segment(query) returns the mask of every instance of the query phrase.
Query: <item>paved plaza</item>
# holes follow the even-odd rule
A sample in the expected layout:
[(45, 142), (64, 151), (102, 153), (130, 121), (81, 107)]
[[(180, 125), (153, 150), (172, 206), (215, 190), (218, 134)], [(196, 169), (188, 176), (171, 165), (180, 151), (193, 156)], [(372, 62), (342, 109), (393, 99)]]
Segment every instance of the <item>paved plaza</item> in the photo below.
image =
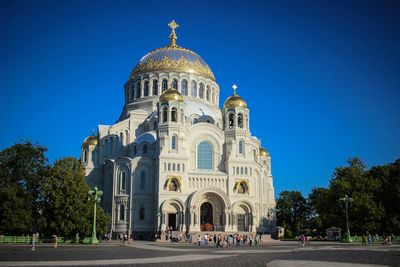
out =
[(133, 245), (125, 245), (118, 243), (105, 243), (98, 245), (60, 245), (57, 249), (49, 245), (38, 245), (36, 251), (31, 251), (28, 245), (0, 245), (0, 266), (161, 266), (253, 266), (286, 267), (290, 266), (313, 267), (321, 266), (326, 267), (396, 266), (400, 266), (400, 245), (395, 245), (388, 247), (377, 245), (367, 247), (353, 244), (344, 244), (332, 242), (315, 242), (306, 247), (302, 247), (296, 242), (274, 242), (255, 247), (244, 246), (227, 248), (199, 247), (192, 244), (178, 243), (164, 244), (141, 241), (135, 241)]

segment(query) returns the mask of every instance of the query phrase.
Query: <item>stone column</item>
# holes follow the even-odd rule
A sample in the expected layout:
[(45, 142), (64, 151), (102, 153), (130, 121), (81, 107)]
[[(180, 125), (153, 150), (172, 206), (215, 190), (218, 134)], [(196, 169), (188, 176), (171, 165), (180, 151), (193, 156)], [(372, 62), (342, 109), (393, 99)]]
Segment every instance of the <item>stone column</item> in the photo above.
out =
[(229, 215), (230, 211), (229, 209), (225, 209), (224, 214), (224, 231), (228, 231), (229, 229)]

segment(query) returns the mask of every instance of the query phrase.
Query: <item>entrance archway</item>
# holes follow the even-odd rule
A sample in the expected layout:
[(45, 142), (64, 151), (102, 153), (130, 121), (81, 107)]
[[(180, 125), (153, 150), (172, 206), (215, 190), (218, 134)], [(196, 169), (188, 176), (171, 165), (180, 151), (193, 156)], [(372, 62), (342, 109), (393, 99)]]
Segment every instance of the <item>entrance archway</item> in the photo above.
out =
[(201, 224), (213, 224), (213, 209), (212, 205), (208, 202), (204, 202), (201, 206), (200, 210), (200, 214)]

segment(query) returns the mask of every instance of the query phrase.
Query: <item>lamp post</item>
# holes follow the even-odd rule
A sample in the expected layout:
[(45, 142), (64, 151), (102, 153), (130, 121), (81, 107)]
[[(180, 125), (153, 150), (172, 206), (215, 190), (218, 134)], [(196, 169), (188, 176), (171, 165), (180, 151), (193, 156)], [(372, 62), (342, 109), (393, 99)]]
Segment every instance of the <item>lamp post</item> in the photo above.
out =
[(90, 196), (94, 203), (94, 209), (93, 226), (92, 237), (90, 243), (93, 244), (97, 244), (100, 242), (97, 240), (96, 231), (96, 207), (97, 203), (100, 203), (101, 197), (103, 193), (104, 192), (100, 190), (99, 191), (97, 186), (95, 186), (94, 189), (89, 191)]
[(350, 234), (349, 226), (348, 215), (348, 210), (350, 205), (353, 201), (354, 200), (346, 195), (345, 196), (345, 197), (340, 198), (339, 201), (344, 204), (345, 208), (346, 216), (346, 225), (347, 231), (346, 233), (345, 242), (352, 242), (352, 240)]

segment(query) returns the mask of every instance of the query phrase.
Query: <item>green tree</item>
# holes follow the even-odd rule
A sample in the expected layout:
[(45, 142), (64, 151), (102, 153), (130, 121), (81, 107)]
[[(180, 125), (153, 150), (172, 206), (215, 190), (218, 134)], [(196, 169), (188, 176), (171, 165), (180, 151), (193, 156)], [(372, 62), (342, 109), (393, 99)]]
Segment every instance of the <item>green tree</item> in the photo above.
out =
[(27, 141), (5, 149), (0, 152), (0, 232), (11, 235), (27, 234), (25, 233), (40, 231), (41, 225), (40, 192), (40, 183), (48, 174), (48, 162), (44, 155), (46, 148)]
[[(46, 229), (48, 234), (55, 234), (72, 237), (77, 233), (81, 236), (86, 235), (90, 235), (92, 228), (93, 208), (93, 204), (89, 199), (89, 188), (84, 179), (85, 174), (83, 168), (78, 160), (74, 158), (65, 158), (56, 161), (51, 171), (51, 175), (43, 183), (43, 208), (46, 219), (47, 225)], [(108, 227), (109, 219), (102, 209), (98, 208), (97, 222), (98, 226), (98, 232), (102, 234)]]
[(388, 233), (400, 233), (400, 205), (398, 204), (400, 201), (400, 159), (399, 159), (393, 163), (382, 166), (377, 166), (370, 169), (369, 174), (370, 176), (379, 181), (380, 185), (379, 189), (375, 196), (375, 200), (378, 204), (384, 214), (381, 219), (380, 226), (381, 231)]
[(285, 227), (288, 233), (292, 233), (295, 235), (299, 234), (300, 230), (304, 228), (307, 214), (308, 213), (306, 200), (299, 191), (284, 191), (279, 194), (279, 197), (276, 203), (276, 208), (277, 224)]

